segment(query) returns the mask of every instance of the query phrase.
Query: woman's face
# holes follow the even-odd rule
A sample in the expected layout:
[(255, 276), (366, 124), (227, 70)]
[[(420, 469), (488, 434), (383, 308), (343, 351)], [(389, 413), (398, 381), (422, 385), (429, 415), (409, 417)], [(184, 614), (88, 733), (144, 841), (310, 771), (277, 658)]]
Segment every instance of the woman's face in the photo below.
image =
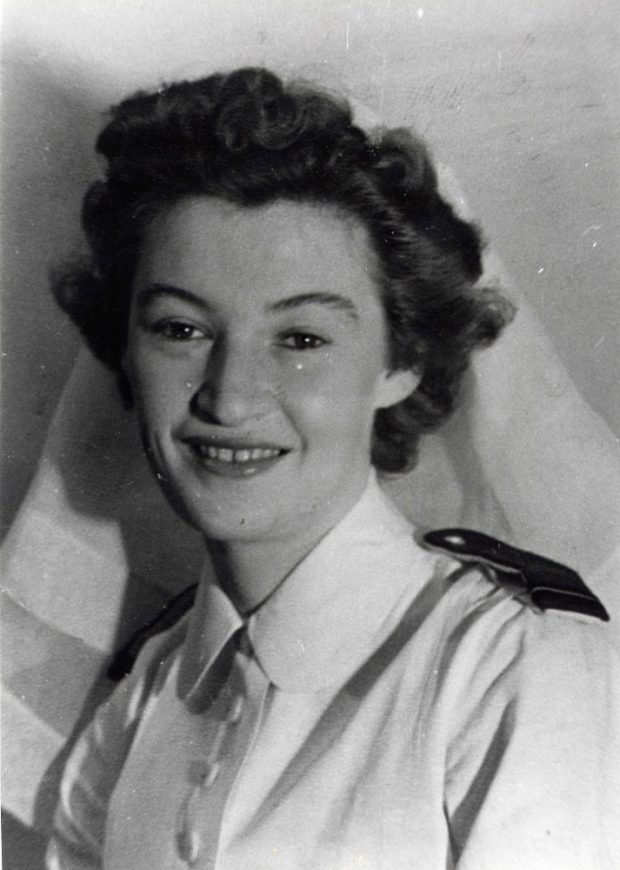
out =
[(401, 400), (416, 386), (411, 372), (389, 373), (383, 311), (373, 274), (375, 266), (364, 227), (328, 208), (282, 201), (259, 209), (242, 208), (218, 199), (202, 197), (184, 200), (158, 216), (146, 236), (133, 287), (126, 366), (139, 414), (146, 448), (161, 485), (176, 509), (208, 538), (227, 541), (290, 540), (293, 535), (316, 539), (351, 508), (365, 487), (370, 467), (370, 444), (375, 411)]

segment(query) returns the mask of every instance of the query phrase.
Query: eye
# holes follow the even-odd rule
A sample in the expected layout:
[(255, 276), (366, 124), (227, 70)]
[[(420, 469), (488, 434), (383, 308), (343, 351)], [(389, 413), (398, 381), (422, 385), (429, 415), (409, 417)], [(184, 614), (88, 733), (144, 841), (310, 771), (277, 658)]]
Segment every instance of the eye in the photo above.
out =
[(181, 342), (190, 341), (208, 337), (204, 330), (192, 324), (179, 320), (161, 320), (149, 327), (154, 334), (166, 340)]
[(326, 340), (312, 333), (300, 332), (290, 332), (280, 337), (280, 345), (294, 350), (301, 351), (318, 349), (328, 343)]

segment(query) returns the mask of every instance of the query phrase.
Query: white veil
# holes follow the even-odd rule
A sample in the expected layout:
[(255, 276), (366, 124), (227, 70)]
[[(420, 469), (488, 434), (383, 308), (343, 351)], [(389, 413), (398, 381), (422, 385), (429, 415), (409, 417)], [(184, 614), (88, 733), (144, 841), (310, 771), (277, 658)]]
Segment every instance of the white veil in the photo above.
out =
[[(131, 415), (122, 409), (113, 377), (85, 351), (80, 356), (58, 406), (37, 473), (4, 547), (4, 804), (26, 824), (44, 824), (66, 742), (105, 688), (99, 678), (112, 651), (155, 613), (170, 595), (194, 581), (203, 557), (201, 543), (171, 513), (150, 478), (142, 457)], [(425, 439), (416, 471), (386, 485), (399, 505), (421, 527), (462, 525), (483, 530), (571, 565), (602, 598), (613, 618), (620, 615), (620, 457), (615, 436), (581, 398), (533, 315), (493, 254), (487, 255), (483, 282), (500, 285), (518, 305), (518, 315), (496, 346), (477, 355), (466, 386), (463, 408), (442, 432)], [(451, 200), (463, 202), (453, 181), (444, 173)]]

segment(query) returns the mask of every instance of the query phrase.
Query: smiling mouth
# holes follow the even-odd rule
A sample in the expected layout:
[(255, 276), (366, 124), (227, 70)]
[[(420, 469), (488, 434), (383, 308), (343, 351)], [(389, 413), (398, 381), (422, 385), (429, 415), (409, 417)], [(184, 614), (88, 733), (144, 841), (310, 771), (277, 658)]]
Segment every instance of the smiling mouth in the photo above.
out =
[(278, 460), (290, 452), (286, 449), (262, 446), (248, 447), (216, 446), (210, 443), (192, 439), (188, 439), (186, 443), (200, 463), (200, 465), (208, 470), (224, 476), (249, 476), (266, 470), (276, 464)]
[(192, 447), (202, 458), (206, 458), (226, 463), (248, 463), (254, 461), (261, 460), (272, 459), (284, 454), (284, 450), (269, 448), (247, 448), (237, 449), (216, 447), (212, 445), (206, 445), (193, 443)]

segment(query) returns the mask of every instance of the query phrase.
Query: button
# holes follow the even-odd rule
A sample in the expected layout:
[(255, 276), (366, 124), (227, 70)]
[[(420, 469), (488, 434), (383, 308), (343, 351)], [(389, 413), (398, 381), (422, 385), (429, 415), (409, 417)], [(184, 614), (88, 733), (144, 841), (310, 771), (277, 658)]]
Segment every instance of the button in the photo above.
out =
[(236, 724), (240, 720), (244, 702), (242, 695), (237, 695), (234, 699), (230, 709), (226, 718), (226, 721), (230, 724)]
[(200, 839), (198, 833), (194, 830), (189, 830), (185, 829), (176, 833), (176, 844), (179, 857), (190, 866), (195, 866), (198, 860), (200, 852)]
[(195, 786), (202, 787), (204, 784), (209, 774), (211, 766), (206, 760), (192, 760), (188, 766), (187, 776), (190, 783)]
[(188, 765), (187, 776), (189, 781), (194, 787), (201, 788), (209, 788), (216, 780), (220, 770), (221, 765), (217, 762), (211, 762), (204, 760), (194, 760)]
[(220, 769), (220, 765), (218, 762), (214, 762), (214, 763), (210, 765), (210, 769), (206, 778), (204, 782), (204, 787), (207, 788), (211, 787), (217, 778), (219, 774)]
[(195, 825), (203, 798), (203, 788), (213, 782), (219, 770), (219, 765), (211, 765), (208, 761), (200, 760), (195, 760), (188, 765), (187, 774), (191, 782), (191, 786), (182, 800), (176, 817), (175, 834), (175, 842), (178, 855), (190, 868), (197, 864), (201, 848), (200, 837)]

